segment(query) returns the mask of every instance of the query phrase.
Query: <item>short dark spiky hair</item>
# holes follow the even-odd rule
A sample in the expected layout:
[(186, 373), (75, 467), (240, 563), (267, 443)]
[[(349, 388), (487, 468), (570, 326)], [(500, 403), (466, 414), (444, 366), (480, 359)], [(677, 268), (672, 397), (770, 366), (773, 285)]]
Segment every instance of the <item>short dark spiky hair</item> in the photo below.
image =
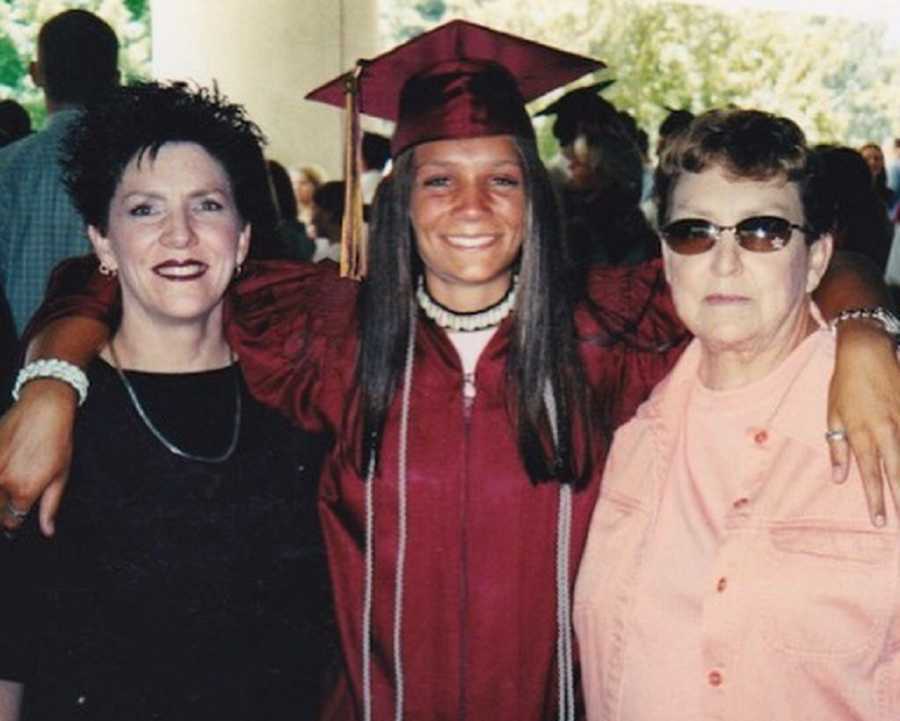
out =
[(833, 222), (833, 207), (822, 187), (823, 175), (820, 163), (807, 145), (805, 135), (796, 123), (787, 118), (756, 110), (729, 108), (708, 111), (700, 115), (664, 149), (656, 172), (655, 185), (659, 225), (663, 227), (667, 223), (672, 194), (679, 178), (686, 173), (699, 173), (710, 167), (718, 166), (734, 177), (765, 181), (780, 177), (799, 185), (806, 225), (813, 231), (808, 237), (809, 242), (831, 229)]
[(127, 165), (134, 158), (155, 157), (161, 146), (171, 142), (197, 143), (222, 165), (230, 181), (236, 204), (242, 219), (256, 229), (265, 228), (272, 222), (273, 209), (262, 148), (265, 140), (260, 130), (247, 116), (242, 106), (228, 102), (218, 91), (177, 82), (172, 84), (143, 83), (117, 88), (105, 101), (86, 112), (71, 129), (63, 146), (62, 159), (65, 181), (76, 207), (86, 222), (105, 233), (110, 203)]

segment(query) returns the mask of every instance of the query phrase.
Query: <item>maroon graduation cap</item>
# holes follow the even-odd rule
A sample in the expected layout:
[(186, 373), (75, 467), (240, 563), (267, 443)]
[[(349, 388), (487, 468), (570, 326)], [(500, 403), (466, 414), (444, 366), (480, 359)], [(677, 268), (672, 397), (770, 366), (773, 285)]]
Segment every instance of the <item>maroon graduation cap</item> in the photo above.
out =
[(365, 250), (356, 242), (361, 224), (361, 202), (355, 196), (359, 171), (358, 152), (358, 113), (397, 122), (390, 148), (394, 157), (416, 144), (441, 139), (457, 139), (506, 134), (533, 140), (535, 134), (524, 104), (603, 66), (602, 62), (462, 20), (454, 20), (407, 42), (371, 60), (360, 60), (354, 69), (310, 92), (306, 98), (347, 108), (345, 179), (348, 191), (342, 238), (342, 274), (359, 278), (365, 274)]
[[(516, 109), (524, 113), (524, 108), (508, 108), (508, 100), (515, 98), (520, 106), (604, 66), (602, 62), (462, 20), (454, 20), (408, 41), (373, 59), (359, 61), (356, 78), (357, 104), (360, 113), (398, 123), (391, 149), (395, 157), (407, 147), (427, 140), (472, 137), (505, 133), (518, 134), (523, 130)], [(354, 70), (311, 91), (306, 98), (341, 107), (345, 107), (348, 88), (354, 86)], [(483, 72), (489, 76), (477, 82)]]

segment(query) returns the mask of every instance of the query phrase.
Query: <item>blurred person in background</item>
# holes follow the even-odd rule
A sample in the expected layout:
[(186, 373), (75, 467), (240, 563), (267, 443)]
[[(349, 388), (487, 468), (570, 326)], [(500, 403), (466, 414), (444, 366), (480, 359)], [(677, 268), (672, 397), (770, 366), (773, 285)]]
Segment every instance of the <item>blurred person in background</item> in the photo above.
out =
[(321, 171), (309, 165), (298, 167), (292, 174), (295, 196), (298, 209), (298, 218), (306, 227), (307, 235), (311, 238), (316, 238), (320, 231), (315, 227), (314, 214), (315, 209), (314, 198), (315, 191), (324, 181)]
[(658, 254), (658, 240), (640, 208), (644, 171), (636, 123), (630, 115), (621, 112), (600, 95), (613, 81), (604, 82), (570, 91), (536, 115), (555, 115), (552, 131), (558, 142), (565, 167), (561, 192), (567, 240), (579, 287), (583, 285), (590, 267), (594, 265), (613, 266), (636, 265)]
[(11, 99), (0, 101), (0, 147), (30, 135), (32, 131), (30, 116), (23, 106)]
[(887, 214), (893, 209), (896, 197), (894, 191), (888, 187), (885, 160), (882, 149), (877, 143), (867, 143), (861, 147), (859, 151), (869, 168), (871, 175), (871, 181), (876, 193), (884, 205)]
[(11, 311), (2, 288), (0, 286), (0, 395), (0, 412), (5, 411), (12, 401), (9, 392), (12, 387), (13, 375), (21, 361), (17, 335)]
[(694, 114), (686, 109), (680, 109), (666, 108), (668, 113), (658, 127), (658, 133), (657, 142), (655, 150), (658, 159), (662, 156), (668, 143), (680, 133), (684, 131), (690, 125), (694, 118)]
[(391, 157), (390, 152), (390, 140), (386, 136), (370, 132), (364, 132), (361, 141), (361, 155), (363, 172), (360, 178), (363, 202), (366, 206), (371, 204), (378, 186), (384, 175)]
[[(684, 109), (674, 109), (666, 107), (668, 114), (659, 125), (657, 133), (657, 142), (655, 148), (655, 152), (657, 160), (661, 155), (669, 141), (690, 124), (694, 117), (693, 113)], [(646, 186), (641, 205), (641, 209), (648, 221), (655, 230), (657, 229), (658, 215), (651, 171), (651, 179), (647, 188)]]
[(341, 233), (345, 202), (345, 181), (328, 181), (317, 188), (313, 197), (314, 206), (313, 217), (313, 226), (317, 229), (318, 235), (314, 240), (315, 248), (312, 258), (313, 263), (328, 260), (339, 263), (341, 250)]
[(51, 270), (62, 259), (87, 252), (90, 247), (82, 221), (62, 183), (59, 156), (61, 142), (69, 127), (77, 121), (83, 109), (115, 88), (119, 81), (118, 62), (119, 43), (113, 30), (104, 20), (89, 12), (79, 9), (65, 11), (47, 20), (38, 32), (37, 57), (29, 66), (30, 77), (43, 92), (48, 115), (47, 125), (40, 131), (0, 149), (0, 285), (5, 289), (19, 335), (41, 301)]
[(820, 145), (813, 149), (814, 162), (819, 164), (817, 171), (823, 174), (822, 180), (818, 185), (820, 193), (834, 206), (834, 225), (831, 232), (836, 250), (860, 253), (870, 259), (880, 271), (884, 274), (893, 239), (894, 227), (886, 215), (884, 204), (872, 185), (869, 167), (861, 153), (849, 147)]
[(296, 199), (288, 171), (279, 162), (269, 158), (267, 165), (273, 196), (278, 217), (275, 233), (283, 252), (281, 257), (304, 261), (311, 260), (315, 252), (315, 243), (309, 236), (305, 225), (299, 221)]
[(900, 223), (900, 190), (900, 138), (894, 138), (892, 145), (892, 156), (887, 167), (887, 179), (888, 187), (893, 191), (895, 198), (895, 205), (892, 216), (895, 223)]

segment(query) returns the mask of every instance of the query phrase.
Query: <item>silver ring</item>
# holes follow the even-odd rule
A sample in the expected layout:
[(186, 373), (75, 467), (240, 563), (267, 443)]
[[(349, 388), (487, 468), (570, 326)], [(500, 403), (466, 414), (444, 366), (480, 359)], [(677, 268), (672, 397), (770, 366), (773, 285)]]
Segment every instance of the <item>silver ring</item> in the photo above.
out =
[(829, 442), (834, 441), (843, 441), (847, 439), (847, 432), (843, 429), (837, 429), (833, 430), (829, 430), (824, 434), (825, 440)]
[(7, 502), (5, 509), (6, 512), (15, 519), (20, 521), (27, 517), (29, 510), (21, 510), (17, 508), (11, 503)]

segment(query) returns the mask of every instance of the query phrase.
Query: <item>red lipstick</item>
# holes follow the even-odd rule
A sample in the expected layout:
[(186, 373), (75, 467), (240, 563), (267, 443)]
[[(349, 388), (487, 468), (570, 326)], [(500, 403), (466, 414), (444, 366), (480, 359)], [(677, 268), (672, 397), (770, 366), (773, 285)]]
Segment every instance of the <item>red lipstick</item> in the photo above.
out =
[(207, 264), (195, 259), (187, 259), (182, 261), (172, 260), (167, 260), (152, 267), (153, 272), (164, 279), (177, 282), (194, 280), (204, 275), (208, 268)]

